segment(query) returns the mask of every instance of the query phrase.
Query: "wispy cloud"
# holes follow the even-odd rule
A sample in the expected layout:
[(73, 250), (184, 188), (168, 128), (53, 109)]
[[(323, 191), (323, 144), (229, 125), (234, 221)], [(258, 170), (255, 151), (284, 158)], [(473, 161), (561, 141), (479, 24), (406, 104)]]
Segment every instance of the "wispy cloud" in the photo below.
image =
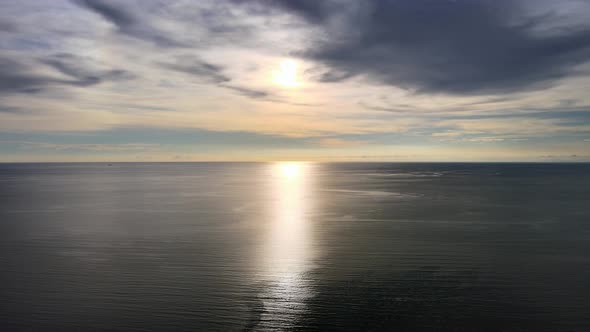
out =
[(136, 151), (156, 150), (161, 146), (158, 144), (130, 143), (118, 144), (77, 144), (73, 143), (69, 144), (63, 143), (57, 144), (53, 143), (22, 141), (0, 141), (0, 144), (9, 144), (14, 145), (14, 144), (28, 148), (33, 148), (51, 150), (64, 151), (69, 150), (101, 152), (113, 152)]
[(186, 45), (181, 42), (174, 39), (150, 25), (147, 18), (138, 17), (137, 13), (128, 8), (122, 3), (110, 2), (102, 0), (75, 0), (74, 2), (94, 12), (111, 23), (116, 26), (119, 32), (128, 36), (153, 43), (160, 47), (185, 47)]
[[(288, 146), (293, 156), (335, 159), (345, 156), (400, 156), (412, 156), (424, 160), (433, 155), (445, 159), (492, 156), (506, 161), (524, 155), (529, 159), (544, 155), (584, 155), (590, 132), (590, 60), (590, 3), (574, 0), (554, 2), (531, 0), (470, 1), (392, 0), (223, 0), (175, 1), (57, 0), (3, 3), (0, 18), (0, 137), (22, 141), (18, 150), (76, 151), (89, 155), (103, 151), (135, 151), (157, 147), (121, 144), (164, 141), (162, 136), (132, 140), (60, 141), (51, 139), (64, 133), (89, 133), (136, 128), (214, 132), (196, 154), (223, 146), (225, 153), (276, 153)], [(284, 59), (296, 63), (298, 84), (295, 88), (275, 83), (274, 79)], [(191, 152), (167, 149), (169, 155), (192, 156)], [(223, 140), (237, 133), (248, 133), (248, 139)], [(46, 133), (46, 145), (31, 138), (37, 133)], [(270, 150), (276, 140), (289, 142)], [(8, 150), (8, 144), (1, 144), (0, 155)], [(182, 139), (171, 145), (182, 146)]]
[(252, 98), (264, 98), (269, 96), (270, 95), (268, 92), (260, 90), (252, 89), (238, 86), (230, 85), (226, 85), (222, 85), (222, 86), (230, 90), (237, 92), (238, 94), (246, 96)]
[(174, 62), (162, 63), (158, 64), (164, 68), (191, 75), (212, 83), (218, 84), (230, 81), (230, 78), (223, 74), (223, 66), (213, 64), (194, 57), (182, 56), (184, 57), (177, 57)]
[[(114, 69), (98, 71), (94, 71), (84, 67), (79, 58), (70, 54), (59, 54), (36, 61), (34, 60), (25, 61), (12, 58), (0, 57), (0, 94), (5, 93), (35, 93), (52, 86), (69, 86), (82, 87), (95, 85), (105, 81), (111, 81), (126, 80), (134, 78), (134, 75), (124, 70)], [(46, 65), (56, 70), (60, 75), (55, 75), (47, 72), (41, 65)]]
[(343, 147), (354, 147), (368, 144), (368, 141), (358, 140), (345, 139), (337, 138), (323, 138), (316, 141), (318, 142), (320, 146), (327, 147), (334, 147), (338, 148)]

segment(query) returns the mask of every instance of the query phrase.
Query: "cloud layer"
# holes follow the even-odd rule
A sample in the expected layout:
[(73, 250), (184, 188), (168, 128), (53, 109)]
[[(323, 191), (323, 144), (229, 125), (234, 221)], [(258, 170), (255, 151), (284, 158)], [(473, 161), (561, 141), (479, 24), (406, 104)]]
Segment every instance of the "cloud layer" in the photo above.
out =
[[(550, 1), (544, 0), (234, 0), (172, 1), (58, 0), (50, 2), (0, 2), (0, 134), (5, 142), (23, 142), (27, 144), (0, 144), (0, 160), (32, 157), (45, 148), (65, 154), (118, 152), (133, 147), (133, 152), (175, 156), (237, 154), (260, 156), (267, 159), (281, 156), (338, 159), (348, 156), (414, 156), (419, 159), (485, 158), (535, 160), (538, 156), (575, 155), (577, 160), (586, 153), (590, 131), (590, 2), (579, 0)], [(297, 63), (299, 84), (295, 88), (279, 85), (273, 78), (284, 59)], [(137, 129), (177, 133), (167, 144), (150, 140), (158, 149), (140, 149), (148, 138), (133, 134)], [(207, 144), (185, 143), (186, 130), (198, 132)], [(120, 141), (101, 142), (112, 131), (130, 134), (119, 136)], [(245, 135), (247, 148), (238, 140), (223, 140), (238, 133)], [(80, 135), (96, 134), (96, 141), (79, 142)], [(40, 133), (47, 135), (37, 141), (31, 138)], [(288, 143), (273, 146), (278, 138)]]
[(526, 11), (526, 4), (510, 0), (461, 0), (451, 1), (429, 0), (365, 0), (353, 13), (336, 10), (337, 6), (328, 6), (330, 2), (264, 1), (289, 11), (321, 27), (325, 34), (302, 53), (306, 56), (329, 67), (318, 79), (325, 82), (337, 82), (354, 76), (363, 75), (383, 83), (414, 90), (420, 93), (486, 94), (544, 88), (560, 79), (577, 74), (577, 66), (586, 63), (590, 56), (590, 25), (573, 24), (546, 31), (553, 24), (557, 24), (561, 18), (555, 13), (531, 13)]

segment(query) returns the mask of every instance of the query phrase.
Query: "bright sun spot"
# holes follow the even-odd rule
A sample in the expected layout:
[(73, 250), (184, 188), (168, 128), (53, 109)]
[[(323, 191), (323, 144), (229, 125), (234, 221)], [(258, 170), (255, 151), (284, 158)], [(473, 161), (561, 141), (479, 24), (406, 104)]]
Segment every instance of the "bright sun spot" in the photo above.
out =
[(291, 179), (296, 178), (300, 171), (300, 165), (295, 163), (286, 163), (281, 165), (281, 172), (286, 178)]
[(273, 71), (274, 78), (274, 82), (287, 87), (294, 87), (299, 85), (299, 82), (297, 80), (297, 63), (292, 60), (283, 60), (280, 64), (280, 69)]

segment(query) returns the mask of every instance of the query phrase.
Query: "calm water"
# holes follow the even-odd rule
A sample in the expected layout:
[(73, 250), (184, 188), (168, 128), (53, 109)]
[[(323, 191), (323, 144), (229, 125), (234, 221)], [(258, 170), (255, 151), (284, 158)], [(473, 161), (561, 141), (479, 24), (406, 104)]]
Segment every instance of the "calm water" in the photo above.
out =
[(222, 331), (335, 330), (570, 331), (590, 331), (590, 164), (347, 164), (147, 163), (125, 164), (0, 164), (0, 323), (2, 330), (40, 329), (171, 330)]

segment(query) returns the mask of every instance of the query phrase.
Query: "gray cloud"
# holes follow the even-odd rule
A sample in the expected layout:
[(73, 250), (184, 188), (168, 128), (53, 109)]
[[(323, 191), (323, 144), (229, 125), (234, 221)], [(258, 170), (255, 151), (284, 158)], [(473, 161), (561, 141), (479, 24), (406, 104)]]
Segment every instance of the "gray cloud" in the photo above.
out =
[(191, 75), (196, 77), (206, 82), (215, 84), (221, 87), (234, 92), (240, 95), (255, 99), (263, 99), (270, 97), (270, 93), (264, 91), (231, 84), (227, 84), (232, 79), (223, 73), (223, 67), (218, 65), (209, 63), (198, 58), (190, 56), (181, 56), (176, 58), (176, 61), (172, 63), (159, 63), (159, 65), (167, 69)]
[[(84, 64), (79, 57), (67, 54), (61, 54), (50, 57), (43, 58), (36, 62), (27, 62), (5, 57), (0, 57), (0, 94), (11, 93), (35, 93), (54, 85), (62, 85), (83, 87), (95, 85), (105, 81), (115, 81), (129, 79), (135, 77), (130, 73), (120, 69), (102, 71), (90, 70), (84, 67)], [(41, 74), (38, 69), (40, 64), (46, 65), (63, 74), (66, 78), (51, 76), (45, 73)]]
[(265, 91), (247, 88), (238, 86), (230, 85), (223, 85), (223, 87), (238, 93), (238, 94), (252, 98), (256, 99), (260, 99), (264, 98), (269, 97), (269, 93)]
[(187, 47), (184, 43), (174, 39), (149, 24), (149, 20), (144, 17), (139, 17), (137, 13), (126, 7), (120, 3), (117, 4), (102, 0), (72, 0), (77, 4), (96, 13), (116, 26), (119, 32), (128, 36), (153, 43), (161, 47)]
[(13, 32), (17, 31), (17, 29), (15, 25), (11, 22), (5, 21), (0, 21), (0, 32)]
[(337, 10), (338, 7), (336, 2), (332, 0), (276, 0), (231, 0), (232, 3), (238, 4), (246, 7), (251, 11), (260, 14), (267, 14), (272, 13), (272, 9), (277, 9), (288, 11), (301, 16), (311, 23), (320, 23), (326, 20), (331, 15), (333, 10)]
[(27, 141), (0, 140), (0, 144), (14, 144), (30, 148), (48, 149), (57, 150), (68, 150), (91, 151), (101, 151), (105, 152), (120, 151), (122, 152), (127, 151), (132, 151), (155, 150), (161, 147), (159, 144), (133, 143), (109, 144), (100, 144), (96, 143), (90, 144), (60, 143), (35, 142)]
[(90, 70), (84, 60), (71, 54), (67, 54), (61, 53), (48, 58), (42, 59), (40, 61), (52, 67), (63, 74), (72, 78), (70, 81), (60, 81), (64, 83), (77, 86), (89, 86), (97, 84), (103, 81), (116, 81), (134, 78), (134, 75), (124, 70), (118, 69), (103, 71)]
[(230, 81), (230, 78), (223, 73), (223, 67), (210, 63), (194, 57), (180, 56), (175, 58), (175, 62), (165, 62), (159, 63), (160, 66), (167, 69), (195, 76), (209, 82), (219, 84)]
[[(567, 125), (567, 124), (583, 126), (590, 121), (590, 105), (570, 106), (553, 106), (541, 108), (535, 107), (498, 108), (493, 110), (487, 110), (484, 112), (474, 112), (471, 108), (463, 106), (443, 107), (432, 110), (421, 109), (402, 105), (397, 107), (393, 106), (378, 106), (360, 102), (359, 105), (368, 110), (378, 111), (390, 113), (394, 116), (409, 116), (417, 118), (429, 118), (441, 120), (472, 120), (476, 119), (480, 120), (491, 119), (548, 119), (563, 120), (562, 124)], [(470, 103), (465, 106), (476, 105), (478, 103)], [(504, 98), (498, 98), (499, 101)]]
[(4, 113), (7, 114), (17, 114), (22, 113), (23, 110), (21, 108), (12, 106), (7, 106), (0, 104), (0, 114)]
[(29, 72), (24, 64), (15, 60), (7, 58), (0, 58), (0, 94), (4, 93), (19, 92), (32, 93), (37, 92), (47, 85), (55, 82), (55, 80), (44, 76)]
[[(338, 82), (354, 76), (363, 75), (377, 81), (420, 92), (463, 94), (483, 94), (543, 88), (562, 78), (576, 74), (575, 67), (590, 60), (590, 26), (571, 26), (557, 30), (548, 27), (560, 18), (555, 14), (533, 15), (525, 10), (526, 1), (502, 0), (371, 0), (363, 1), (354, 13), (342, 14), (337, 11), (328, 11), (334, 6), (305, 1), (267, 1), (259, 0), (253, 2), (274, 4), (276, 8), (298, 15), (324, 29), (328, 37), (316, 40), (302, 55), (326, 65), (329, 69), (315, 78), (325, 82)], [(332, 24), (335, 19), (340, 24)]]

